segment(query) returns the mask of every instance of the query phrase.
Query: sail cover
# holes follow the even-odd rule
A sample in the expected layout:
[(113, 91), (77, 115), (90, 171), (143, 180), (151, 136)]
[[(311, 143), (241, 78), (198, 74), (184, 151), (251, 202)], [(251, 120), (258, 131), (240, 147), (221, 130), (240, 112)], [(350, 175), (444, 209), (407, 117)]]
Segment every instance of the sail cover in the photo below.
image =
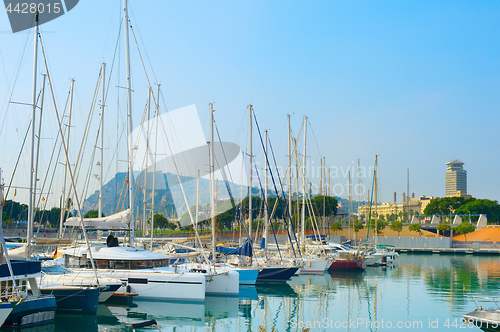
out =
[(216, 251), (219, 252), (223, 253), (227, 255), (241, 255), (251, 257), (253, 256), (253, 253), (252, 253), (250, 241), (247, 239), (244, 244), (245, 245), (235, 248), (229, 248), (220, 246), (216, 246)]
[[(129, 225), (132, 217), (130, 208), (128, 209), (106, 217), (98, 218), (83, 218), (84, 224), (86, 228), (111, 229), (129, 229)], [(71, 217), (66, 220), (65, 226), (73, 227), (77, 227), (81, 226), (81, 222), (79, 217)]]

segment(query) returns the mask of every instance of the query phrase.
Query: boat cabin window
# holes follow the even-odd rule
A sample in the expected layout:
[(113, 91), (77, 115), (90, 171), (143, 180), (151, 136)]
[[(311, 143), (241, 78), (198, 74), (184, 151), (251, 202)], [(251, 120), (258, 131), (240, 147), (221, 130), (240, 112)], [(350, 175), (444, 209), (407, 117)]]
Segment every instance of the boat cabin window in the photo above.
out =
[[(4, 281), (0, 282), (0, 297), (2, 301), (6, 300), (18, 294), (17, 293), (13, 288), (13, 284), (12, 280), (7, 280), (9, 281)], [(18, 287), (19, 287), (21, 292), (26, 292), (27, 288), (27, 281), (25, 280), (18, 280), (17, 283)]]
[(157, 267), (163, 267), (169, 265), (169, 259), (160, 259), (158, 260), (142, 260), (138, 261), (118, 260), (96, 260), (97, 268), (102, 269), (114, 269), (121, 270), (128, 269), (132, 270), (141, 269), (145, 269)]
[(59, 275), (64, 274), (71, 273), (71, 271), (61, 266), (45, 266), (47, 267), (42, 267), (42, 272), (49, 275)]

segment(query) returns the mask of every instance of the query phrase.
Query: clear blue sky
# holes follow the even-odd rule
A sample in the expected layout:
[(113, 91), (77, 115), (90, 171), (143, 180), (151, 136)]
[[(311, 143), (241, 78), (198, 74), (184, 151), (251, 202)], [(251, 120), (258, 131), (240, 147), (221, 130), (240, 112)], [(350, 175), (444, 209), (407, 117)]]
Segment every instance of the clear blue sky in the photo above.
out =
[[(342, 172), (356, 165), (359, 157), (362, 166), (373, 166), (375, 154), (379, 155), (379, 177), (381, 201), (392, 201), (392, 193), (396, 191), (400, 203), (402, 191), (406, 191), (406, 169), (410, 168), (410, 192), (420, 195), (445, 196), (445, 163), (453, 159), (460, 159), (468, 173), (468, 192), (475, 197), (500, 200), (500, 155), (498, 151), (500, 115), (500, 2), (494, 1), (233, 1), (138, 1), (130, 0), (130, 16), (152, 83), (161, 82), (164, 100), (162, 112), (196, 103), (208, 137), (208, 102), (215, 102), (217, 124), (224, 140), (239, 143), (243, 150), (247, 143), (246, 106), (252, 102), (261, 127), (268, 129), (280, 164), (286, 164), (286, 114), (292, 114), (292, 130), (298, 134), (303, 116), (307, 114), (311, 126), (308, 130), (308, 162), (319, 165), (319, 158), (325, 155), (327, 166), (339, 168), (339, 177), (332, 179), (332, 184), (344, 184), (348, 181)], [(71, 78), (76, 78), (75, 136), (82, 132), (102, 60), (107, 62), (110, 70), (119, 29), (121, 0), (99, 2), (82, 0), (71, 12), (41, 27), (59, 107), (63, 109)], [(9, 100), (27, 103), (31, 102), (32, 58), (32, 32), (11, 33), (6, 12), (0, 14), (0, 100), (2, 109), (0, 121), (1, 165), (7, 183), (31, 114), (26, 106), (9, 104)], [(116, 117), (111, 122), (114, 128), (107, 138), (110, 152), (124, 121), (125, 95), (120, 91), (120, 109), (117, 105), (117, 85), (125, 86), (123, 68), (119, 78), (113, 79), (108, 97), (108, 111)], [(135, 110), (134, 123), (139, 124), (146, 97), (146, 85), (141, 64), (132, 38), (133, 81)], [(45, 123), (42, 144), (50, 145), (57, 129), (49, 116)], [(19, 186), (27, 185), (25, 169), (15, 181)], [(368, 188), (372, 181), (366, 177), (363, 182)], [(125, 60), (122, 53), (119, 58), (121, 68)], [(44, 161), (51, 155), (47, 147)], [(113, 76), (118, 72), (116, 61)], [(119, 42), (123, 51), (123, 37)]]

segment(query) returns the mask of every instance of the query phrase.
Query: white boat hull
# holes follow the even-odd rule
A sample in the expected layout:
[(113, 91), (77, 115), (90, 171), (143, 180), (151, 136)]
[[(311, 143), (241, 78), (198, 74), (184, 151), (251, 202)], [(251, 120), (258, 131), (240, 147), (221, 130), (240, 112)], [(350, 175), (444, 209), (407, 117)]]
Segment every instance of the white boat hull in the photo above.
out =
[(317, 260), (306, 258), (304, 258), (304, 266), (300, 269), (300, 274), (319, 274), (324, 273), (327, 268), (331, 265), (332, 261), (327, 259)]
[(237, 296), (239, 293), (239, 273), (235, 271), (218, 267), (215, 269), (210, 265), (195, 263), (187, 263), (174, 267), (161, 267), (156, 269), (163, 271), (176, 272), (181, 272), (204, 276), (206, 281), (205, 285), (206, 287), (206, 295)]
[[(134, 299), (151, 300), (188, 301), (199, 302), (203, 302), (205, 299), (206, 279), (202, 274), (192, 273), (179, 273), (151, 270), (101, 270), (97, 270), (98, 275), (103, 277), (120, 279), (122, 281), (126, 282), (126, 286), (119, 287), (118, 292), (130, 292), (139, 294)], [(88, 269), (87, 273), (92, 273)]]
[(3, 303), (1, 304), (0, 305), (0, 326), (3, 325), (3, 324), (9, 315), (12, 311), (14, 307), (11, 303)]
[(235, 271), (226, 271), (228, 272), (223, 272), (212, 275), (207, 275), (206, 290), (206, 294), (209, 295), (238, 296), (239, 292), (239, 273)]

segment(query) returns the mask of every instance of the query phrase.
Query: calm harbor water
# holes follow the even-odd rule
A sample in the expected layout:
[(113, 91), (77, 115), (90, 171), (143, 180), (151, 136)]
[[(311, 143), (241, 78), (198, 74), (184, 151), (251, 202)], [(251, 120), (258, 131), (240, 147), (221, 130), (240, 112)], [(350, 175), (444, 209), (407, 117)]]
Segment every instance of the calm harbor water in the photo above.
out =
[[(25, 331), (131, 331), (130, 324), (156, 318), (162, 331), (263, 331), (302, 331), (310, 326), (310, 331), (447, 331), (460, 330), (481, 331), (477, 328), (464, 325), (461, 321), (462, 315), (475, 309), (474, 296), (483, 296), (497, 297), (500, 293), (500, 258), (496, 256), (470, 256), (402, 254), (397, 266), (390, 268), (367, 268), (365, 272), (355, 273), (334, 272), (317, 275), (295, 277), (286, 283), (261, 285), (242, 288), (239, 298), (211, 297), (203, 304), (170, 303), (146, 301), (137, 301), (130, 307), (100, 305), (97, 316), (57, 315), (55, 324)], [(488, 308), (496, 305), (491, 301), (481, 300), (483, 307)], [(152, 328), (144, 328), (139, 331), (148, 331)]]

